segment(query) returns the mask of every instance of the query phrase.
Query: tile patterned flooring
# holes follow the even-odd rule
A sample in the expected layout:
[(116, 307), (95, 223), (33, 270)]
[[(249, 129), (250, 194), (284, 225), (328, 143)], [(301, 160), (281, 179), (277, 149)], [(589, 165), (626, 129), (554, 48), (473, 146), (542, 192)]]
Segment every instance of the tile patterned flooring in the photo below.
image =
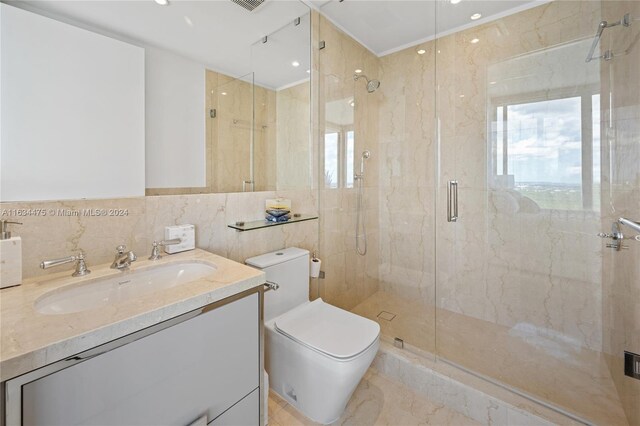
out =
[[(333, 424), (338, 425), (352, 425), (361, 426), (384, 425), (402, 426), (427, 425), (448, 425), (463, 426), (480, 424), (473, 420), (443, 405), (436, 404), (417, 394), (407, 387), (377, 372), (374, 368), (370, 368), (356, 389), (341, 418)], [(276, 394), (270, 391), (268, 412), (270, 426), (308, 426), (317, 424), (304, 416)]]

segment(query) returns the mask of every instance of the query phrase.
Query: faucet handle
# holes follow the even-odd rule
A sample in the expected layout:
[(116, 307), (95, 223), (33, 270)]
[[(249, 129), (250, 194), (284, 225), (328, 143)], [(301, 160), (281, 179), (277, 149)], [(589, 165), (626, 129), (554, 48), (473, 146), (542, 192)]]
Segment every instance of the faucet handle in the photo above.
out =
[(182, 238), (174, 238), (176, 239), (164, 240), (160, 241), (154, 240), (152, 244), (152, 250), (151, 254), (148, 259), (151, 260), (157, 260), (162, 257), (159, 247), (164, 246), (178, 244), (182, 243)]
[(161, 258), (162, 257), (159, 250), (160, 243), (156, 240), (154, 240), (152, 244), (152, 250), (151, 254), (148, 259), (151, 260), (157, 260)]
[(81, 249), (78, 254), (62, 258), (42, 261), (40, 264), (40, 268), (45, 269), (73, 262), (76, 262), (76, 267), (75, 271), (72, 275), (72, 277), (83, 276), (89, 274), (91, 271), (87, 268), (84, 253)]
[(126, 249), (126, 245), (123, 244), (116, 247), (116, 250), (118, 254), (124, 254), (124, 253)]

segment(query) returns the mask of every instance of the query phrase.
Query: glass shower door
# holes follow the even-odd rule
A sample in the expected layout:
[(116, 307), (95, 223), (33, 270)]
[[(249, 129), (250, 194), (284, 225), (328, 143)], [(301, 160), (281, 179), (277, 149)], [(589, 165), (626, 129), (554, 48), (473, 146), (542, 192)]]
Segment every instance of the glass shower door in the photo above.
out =
[[(601, 125), (602, 81), (600, 60), (585, 62), (600, 20), (605, 19), (600, 1), (555, 1), (436, 39), (437, 121), (440, 171), (437, 186), (436, 266), (437, 308), (436, 350), (438, 357), (583, 419), (602, 424), (624, 424), (624, 415), (608, 368), (602, 356), (603, 243), (596, 235), (602, 231), (602, 160)], [(439, 15), (458, 5), (438, 1)]]

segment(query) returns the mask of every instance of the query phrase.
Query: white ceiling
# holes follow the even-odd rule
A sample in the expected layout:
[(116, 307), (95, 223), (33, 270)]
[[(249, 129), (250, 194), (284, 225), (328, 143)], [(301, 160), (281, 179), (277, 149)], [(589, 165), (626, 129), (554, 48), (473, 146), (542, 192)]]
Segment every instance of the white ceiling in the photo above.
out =
[[(306, 70), (310, 68), (309, 38), (310, 34), (309, 9), (308, 5), (316, 9), (378, 56), (382, 56), (433, 38), (435, 34), (443, 35), (534, 6), (550, 0), (463, 0), (454, 6), (447, 0), (300, 0), (268, 0), (251, 13), (229, 0), (170, 0), (170, 6), (159, 6), (152, 0), (107, 1), (103, 0), (0, 0), (13, 5), (41, 13), (60, 20), (134, 43), (166, 49), (198, 62), (212, 69), (233, 76), (243, 76), (255, 70), (255, 83), (274, 89), (285, 87), (308, 78)], [(472, 13), (482, 13), (483, 17), (476, 21), (469, 20)], [(296, 27), (293, 23), (297, 17), (302, 17), (301, 24)], [(265, 45), (260, 40), (266, 35), (270, 35)], [(301, 63), (298, 67), (291, 66), (294, 61)]]
[[(166, 49), (198, 62), (214, 70), (233, 76), (244, 76), (256, 68), (255, 82), (274, 89), (308, 77), (306, 71), (309, 67), (309, 19), (303, 19), (302, 24), (294, 29), (293, 20), (309, 13), (309, 7), (297, 0), (268, 0), (252, 12), (248, 11), (228, 0), (170, 0), (169, 6), (161, 6), (150, 0), (103, 1), (97, 0), (62, 1), (57, 0), (18, 0), (5, 3), (43, 14), (66, 22), (134, 43)], [(268, 64), (252, 62), (252, 50), (258, 51), (262, 60), (270, 54)], [(270, 37), (268, 43), (253, 50), (252, 45), (277, 30), (282, 30)], [(302, 64), (298, 67), (291, 67), (294, 59)], [(298, 40), (285, 40), (284, 36)]]
[[(382, 56), (434, 38), (436, 33), (440, 36), (476, 25), (550, 1), (548, 0), (462, 0), (457, 4), (452, 4), (446, 0), (343, 0), (307, 0), (308, 4), (317, 9), (335, 24), (378, 56)], [(482, 19), (473, 21), (469, 18), (475, 13), (482, 13)]]

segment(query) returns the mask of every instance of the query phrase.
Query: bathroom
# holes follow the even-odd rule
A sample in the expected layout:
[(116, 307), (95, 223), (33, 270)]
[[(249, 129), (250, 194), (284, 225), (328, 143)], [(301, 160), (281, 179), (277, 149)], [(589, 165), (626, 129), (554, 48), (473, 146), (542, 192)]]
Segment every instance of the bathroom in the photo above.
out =
[[(640, 425), (640, 2), (632, 0), (383, 0), (53, 1), (0, 1), (2, 56), (0, 208), (2, 221), (0, 297), (1, 424), (116, 424), (204, 424), (509, 425), (542, 424)], [(289, 277), (275, 270), (290, 259), (305, 273), (300, 302), (355, 328), (317, 321), (313, 336), (364, 336), (361, 350), (370, 355), (331, 410), (325, 407), (338, 384), (322, 383), (317, 373), (340, 374), (336, 358), (314, 349), (329, 364), (297, 364), (286, 344), (297, 343), (300, 353), (314, 345), (297, 340), (273, 322), (269, 307), (289, 294)], [(111, 294), (104, 293), (104, 282), (153, 270), (199, 277), (175, 285), (157, 274), (133, 288), (120, 279)], [(148, 361), (147, 381), (138, 394), (126, 393), (138, 359)], [(180, 329), (209, 317), (216, 339), (198, 339)], [(202, 387), (207, 374), (228, 380), (211, 406)], [(206, 349), (216, 354), (199, 376), (176, 359), (203, 360)], [(163, 388), (156, 372), (177, 368), (173, 388)], [(268, 207), (279, 207), (290, 219), (281, 223), (264, 220)], [(308, 383), (286, 387), (279, 378), (292, 372)], [(104, 376), (86, 366), (102, 362), (115, 370)], [(304, 386), (321, 389), (306, 406)], [(65, 372), (74, 383), (46, 380)], [(247, 314), (220, 320), (238, 306)], [(252, 338), (252, 350), (235, 350), (248, 342)], [(222, 368), (225, 355), (236, 367)], [(187, 273), (170, 268), (185, 264)]]

